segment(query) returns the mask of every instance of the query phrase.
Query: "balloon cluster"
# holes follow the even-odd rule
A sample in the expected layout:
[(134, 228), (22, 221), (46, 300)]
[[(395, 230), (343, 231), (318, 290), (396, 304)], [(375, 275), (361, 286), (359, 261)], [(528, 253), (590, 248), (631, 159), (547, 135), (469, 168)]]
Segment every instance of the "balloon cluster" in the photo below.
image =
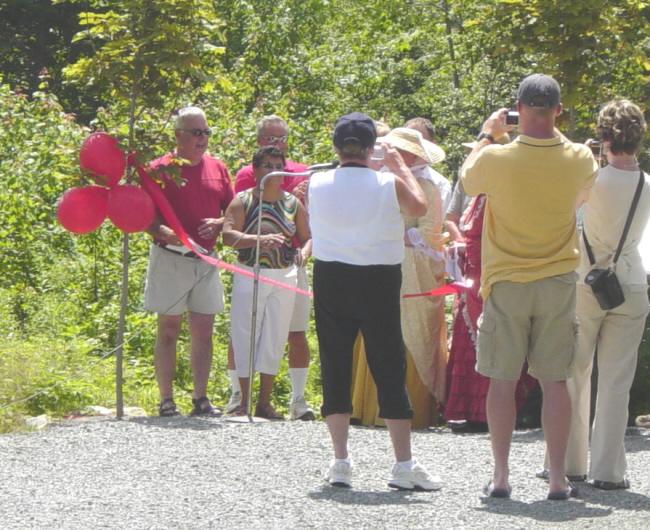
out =
[(98, 185), (72, 188), (65, 192), (61, 198), (58, 206), (57, 217), (62, 226), (73, 233), (81, 234), (91, 232), (99, 227), (107, 217), (121, 230), (128, 233), (146, 230), (153, 222), (155, 211), (154, 203), (146, 192), (136, 185), (119, 185), (127, 165), (127, 158), (114, 137), (102, 132), (97, 132), (90, 135), (82, 145), (79, 156), (81, 168), (90, 173)]

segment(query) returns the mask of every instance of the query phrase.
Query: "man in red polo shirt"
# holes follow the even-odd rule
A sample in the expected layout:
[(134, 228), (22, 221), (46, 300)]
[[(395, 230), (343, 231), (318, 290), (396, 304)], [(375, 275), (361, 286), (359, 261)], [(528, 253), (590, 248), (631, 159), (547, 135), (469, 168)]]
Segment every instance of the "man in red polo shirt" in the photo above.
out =
[[(306, 296), (298, 295), (295, 299), (292, 319), (288, 339), (289, 372), (292, 389), (290, 408), (291, 419), (311, 420), (315, 419), (314, 411), (306, 404), (304, 393), (308, 373), (310, 354), (306, 334), (308, 328), (310, 312), (310, 301)], [(284, 119), (274, 115), (261, 118), (257, 125), (257, 142), (260, 147), (273, 145), (286, 155), (288, 143), (289, 128)], [(303, 202), (308, 181), (307, 177), (285, 177), (282, 189), (295, 195)], [(239, 192), (254, 187), (256, 183), (252, 165), (247, 165), (236, 174), (235, 191)], [(227, 410), (235, 409), (240, 402), (239, 385), (232, 355), (232, 348), (229, 348), (229, 372), (233, 392)], [(307, 170), (306, 165), (286, 159), (284, 171), (298, 173)], [(300, 264), (298, 271), (298, 288), (308, 290), (308, 280), (305, 266)]]
[[(191, 344), (191, 362), (194, 386), (192, 415), (220, 415), (220, 411), (211, 404), (206, 394), (212, 358), (212, 340), (214, 315), (224, 309), (223, 290), (220, 280), (218, 269), (204, 262), (183, 246), (175, 233), (159, 218), (149, 230), (153, 238), (145, 288), (145, 309), (158, 313), (158, 328), (154, 352), (155, 372), (161, 398), (159, 412), (161, 416), (172, 416), (178, 414), (173, 398), (172, 384), (176, 366), (176, 343), (180, 333), (183, 314), (187, 312)], [(160, 168), (171, 164), (174, 156), (190, 162), (182, 167), (180, 177), (184, 184), (179, 186), (170, 176), (161, 173), (164, 182), (163, 191), (188, 235), (208, 253), (212, 253), (217, 238), (221, 232), (224, 212), (234, 196), (228, 171), (222, 162), (206, 153), (210, 132), (204, 112), (196, 107), (188, 107), (180, 110), (175, 123), (176, 151), (151, 162), (151, 168)]]

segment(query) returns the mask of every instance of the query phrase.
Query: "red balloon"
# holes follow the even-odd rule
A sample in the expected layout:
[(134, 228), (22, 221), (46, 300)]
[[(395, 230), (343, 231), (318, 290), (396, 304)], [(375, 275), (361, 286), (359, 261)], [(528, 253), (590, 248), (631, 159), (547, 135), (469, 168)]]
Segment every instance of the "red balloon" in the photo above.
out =
[(127, 233), (137, 232), (146, 230), (152, 223), (154, 219), (155, 211), (154, 203), (146, 192), (137, 186), (131, 185), (119, 185), (109, 189), (108, 206), (108, 217), (118, 228)]
[(81, 168), (91, 173), (97, 182), (99, 184), (111, 187), (115, 186), (120, 180), (124, 174), (126, 166), (126, 155), (119, 147), (117, 140), (113, 137), (103, 132), (95, 132), (88, 137), (83, 143), (81, 147), (79, 156)]
[(65, 192), (61, 198), (57, 210), (57, 217), (61, 225), (71, 232), (81, 234), (91, 232), (100, 226), (107, 216), (108, 202), (108, 189), (98, 186), (88, 186), (79, 188), (72, 188)]

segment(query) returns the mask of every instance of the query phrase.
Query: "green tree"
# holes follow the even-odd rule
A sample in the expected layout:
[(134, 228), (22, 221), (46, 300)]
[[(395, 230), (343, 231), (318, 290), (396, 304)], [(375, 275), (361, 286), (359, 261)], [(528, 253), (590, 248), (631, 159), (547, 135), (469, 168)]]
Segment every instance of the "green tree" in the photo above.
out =
[[(0, 70), (3, 74), (4, 81), (16, 89), (29, 94), (40, 89), (43, 77), (48, 77), (50, 89), (63, 96), (61, 71), (65, 65), (76, 58), (77, 50), (70, 45), (71, 38), (79, 31), (77, 16), (82, 7), (78, 5), (57, 5), (48, 0), (0, 0)], [(71, 92), (64, 94), (70, 98), (75, 107), (85, 100), (84, 95)]]
[(648, 82), (650, 39), (650, 2), (635, 0), (587, 0), (568, 2), (559, 2), (555, 0), (497, 0), (489, 11), (496, 30), (491, 52), (511, 56), (521, 54), (531, 58), (530, 69), (542, 69), (557, 78), (563, 87), (563, 101), (568, 110), (570, 132), (584, 131), (583, 121), (592, 121), (595, 107), (619, 93), (638, 101), (648, 95)]

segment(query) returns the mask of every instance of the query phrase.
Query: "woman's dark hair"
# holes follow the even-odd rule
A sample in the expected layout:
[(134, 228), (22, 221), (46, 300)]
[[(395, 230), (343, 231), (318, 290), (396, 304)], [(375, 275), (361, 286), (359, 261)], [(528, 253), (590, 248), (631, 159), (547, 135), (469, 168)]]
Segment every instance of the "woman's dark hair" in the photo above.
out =
[(360, 142), (356, 141), (346, 141), (338, 150), (341, 155), (347, 158), (355, 160), (365, 161), (368, 156), (368, 148), (363, 146)]
[(637, 105), (626, 99), (617, 99), (609, 102), (603, 107), (598, 116), (597, 128), (600, 139), (606, 142), (610, 142), (610, 149), (613, 154), (636, 154), (639, 150), (646, 132), (647, 126), (642, 111)]
[(274, 146), (266, 146), (258, 149), (253, 155), (252, 164), (254, 168), (259, 168), (261, 165), (265, 157), (277, 158), (281, 158), (284, 164), (286, 160), (283, 152)]

